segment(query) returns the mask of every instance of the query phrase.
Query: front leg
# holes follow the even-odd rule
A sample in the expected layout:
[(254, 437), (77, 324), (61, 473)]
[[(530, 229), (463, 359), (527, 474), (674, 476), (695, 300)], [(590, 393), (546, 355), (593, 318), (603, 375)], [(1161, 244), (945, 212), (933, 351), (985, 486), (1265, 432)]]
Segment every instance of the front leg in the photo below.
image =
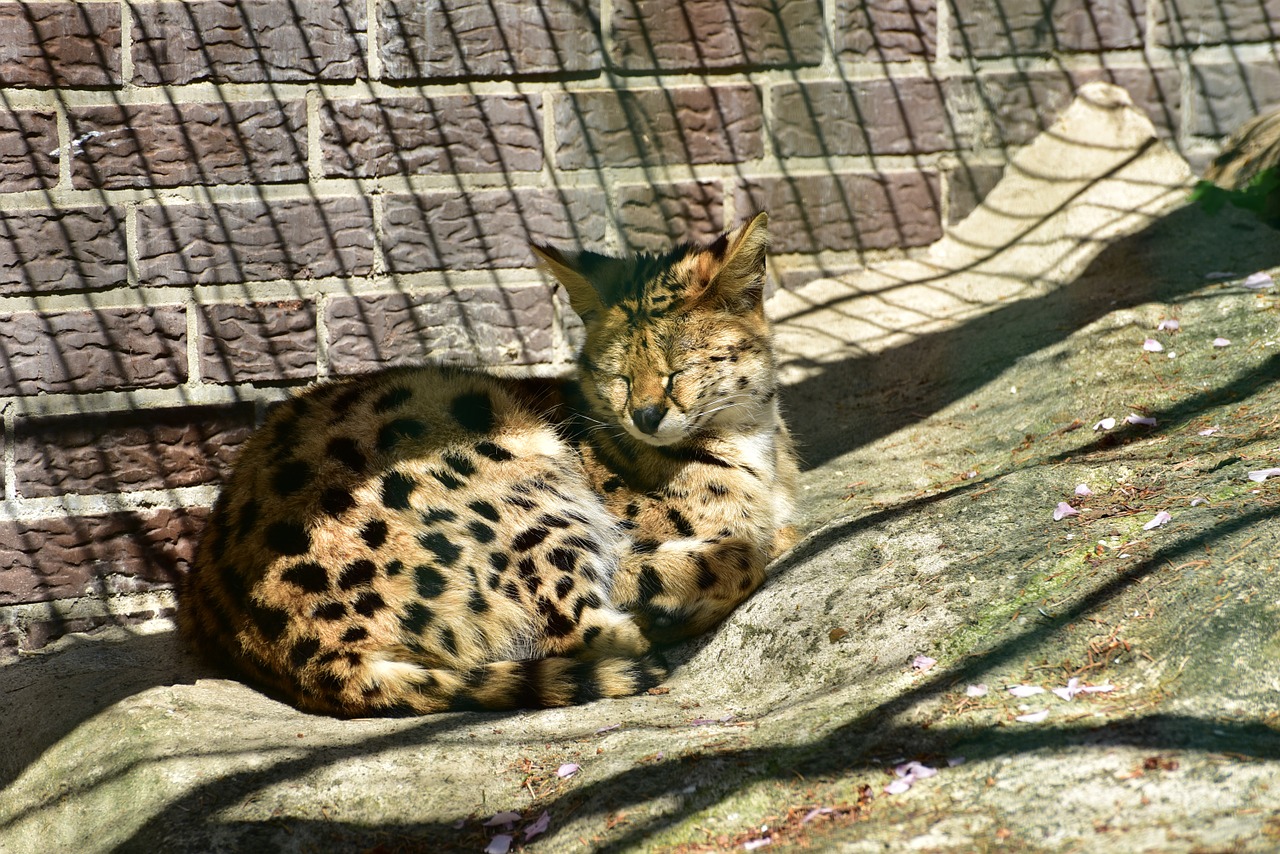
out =
[(614, 578), (613, 599), (617, 607), (632, 612), (648, 637), (656, 643), (673, 643), (705, 632), (720, 622), (764, 581), (768, 554), (756, 544), (747, 540), (727, 538), (706, 540), (676, 539), (661, 543), (637, 539), (630, 554), (624, 557)]

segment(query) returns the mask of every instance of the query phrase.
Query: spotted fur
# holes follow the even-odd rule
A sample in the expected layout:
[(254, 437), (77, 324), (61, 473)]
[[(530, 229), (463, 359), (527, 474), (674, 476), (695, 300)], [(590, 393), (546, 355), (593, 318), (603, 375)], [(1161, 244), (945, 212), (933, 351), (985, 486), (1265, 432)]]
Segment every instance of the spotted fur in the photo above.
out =
[(186, 634), (260, 685), (306, 710), (343, 716), (556, 706), (643, 691), (665, 676), (652, 647), (703, 632), (721, 620), (763, 581), (766, 561), (787, 545), (797, 463), (778, 409), (769, 330), (762, 311), (766, 219), (763, 214), (707, 247), (683, 246), (663, 255), (620, 259), (534, 246), (542, 265), (564, 286), (587, 331), (576, 377), (566, 380), (511, 380), (439, 366), (398, 369), (318, 386), (276, 408), (246, 445), (216, 504), (181, 596), (180, 621)]

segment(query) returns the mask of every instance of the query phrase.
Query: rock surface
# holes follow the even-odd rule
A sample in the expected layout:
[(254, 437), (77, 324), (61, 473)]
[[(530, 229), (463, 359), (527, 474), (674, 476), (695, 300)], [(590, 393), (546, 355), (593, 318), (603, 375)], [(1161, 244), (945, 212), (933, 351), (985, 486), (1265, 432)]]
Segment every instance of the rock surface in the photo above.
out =
[[(303, 715), (186, 658), (172, 633), (109, 632), (70, 638), (0, 674), (0, 711), (12, 735), (0, 762), (0, 851), (270, 850), (483, 851), (505, 832), (532, 851), (789, 849), (791, 845), (838, 851), (1270, 851), (1280, 845), (1280, 675), (1279, 477), (1253, 481), (1248, 473), (1280, 466), (1280, 289), (1244, 287), (1249, 273), (1280, 274), (1280, 241), (1250, 218), (1183, 207), (1190, 174), (1117, 90), (1095, 86), (1013, 164), (981, 210), (926, 256), (777, 296), (772, 304), (788, 379), (788, 411), (805, 451), (803, 541), (776, 563), (770, 582), (715, 633), (672, 654), (677, 669), (662, 693), (562, 710), (347, 722)], [(502, 810), (519, 813), (513, 828), (483, 824)], [(549, 827), (525, 843), (545, 810)], [(1009, 686), (1048, 689), (1019, 698)], [(1077, 512), (1054, 521), (1059, 501)]]

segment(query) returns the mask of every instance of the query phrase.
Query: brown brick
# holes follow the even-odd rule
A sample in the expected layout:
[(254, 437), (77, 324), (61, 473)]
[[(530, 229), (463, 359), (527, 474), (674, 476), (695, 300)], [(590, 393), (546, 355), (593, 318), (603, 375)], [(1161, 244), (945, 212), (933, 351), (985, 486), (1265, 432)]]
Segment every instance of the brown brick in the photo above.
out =
[(848, 81), (837, 80), (775, 85), (774, 90), (774, 145), (779, 156), (821, 157), (839, 155), (930, 153), (957, 147), (946, 117), (944, 84), (936, 79), (915, 78)]
[(15, 422), (14, 465), (17, 493), (25, 498), (72, 494), (94, 494), (180, 488), (215, 482), (229, 471), (230, 460), (254, 427), (254, 408), (251, 402), (229, 406), (191, 407), (65, 417), (20, 418)]
[(265, 280), (364, 275), (372, 270), (373, 221), (368, 199), (361, 197), (333, 197), (319, 199), (231, 202), (215, 204), (176, 203), (144, 206), (138, 210), (138, 246), (140, 283), (144, 285), (203, 284)]
[(686, 181), (660, 185), (650, 184), (623, 185), (616, 188), (616, 219), (624, 244), (631, 251), (659, 251), (670, 248), (672, 244), (685, 241), (710, 241), (726, 227), (723, 221), (723, 192), (719, 182)]
[(1145, 0), (1121, 3), (1110, 0), (1064, 0), (1050, 4), (1040, 0), (951, 0), (954, 11), (952, 29), (952, 55), (958, 57), (995, 58), (1018, 54), (1044, 55), (1059, 52), (1091, 52), (1142, 47), (1145, 27)]
[(378, 37), (385, 79), (404, 80), (440, 77), (498, 77), (595, 71), (600, 68), (599, 0), (534, 0), (496, 3), (491, 0), (380, 0), (378, 7)]
[(1180, 74), (1176, 68), (1141, 68), (1078, 71), (1040, 71), (1028, 73), (991, 73), (978, 78), (948, 83), (947, 101), (951, 122), (961, 140), (979, 147), (998, 147), (1024, 144), (1049, 126), (1071, 102), (1079, 88), (1087, 83), (1102, 80), (1124, 87), (1133, 98), (1135, 105), (1146, 112), (1163, 138), (1176, 135), (1180, 121)]
[(454, 96), (389, 98), (376, 101), (338, 101), (327, 105), (323, 112), (321, 144), (324, 155), (326, 176), (377, 177), (396, 174), (445, 173), (482, 173), (541, 170), (543, 163), (540, 114), (543, 99), (537, 95), (489, 96), (458, 95)]
[(936, 52), (936, 0), (837, 0), (835, 11), (836, 50), (847, 59), (898, 62), (918, 58), (932, 59)]
[(73, 185), (78, 188), (165, 187), (192, 184), (274, 183), (303, 180), (306, 176), (305, 104), (301, 102), (261, 102), (205, 103), (81, 107), (69, 109), (72, 136), (84, 140), (82, 154), (73, 158)]
[(763, 156), (762, 120), (760, 98), (756, 88), (739, 84), (713, 87), (682, 87), (625, 91), (600, 90), (566, 93), (555, 98), (556, 165), (567, 169), (694, 163), (737, 163)]
[(771, 250), (778, 253), (809, 253), (817, 251), (873, 250), (927, 245), (941, 237), (939, 181), (933, 171), (906, 171), (898, 172), (760, 178), (740, 184), (736, 210), (743, 214), (763, 210), (770, 214)]
[(32, 395), (47, 392), (85, 392), (128, 388), (172, 386), (184, 382), (187, 376), (186, 353), (186, 324), (183, 307), (170, 305), (139, 308), (111, 308), (42, 313), (28, 312), (0, 313), (0, 394)]
[(6, 107), (4, 100), (0, 98), (0, 192), (15, 192), (51, 188), (58, 182), (57, 160), (59, 143), (54, 113), (35, 110), (11, 110)]
[(114, 209), (102, 206), (71, 209), (46, 208), (0, 213), (0, 294), (19, 294), (58, 291), (92, 290), (117, 286), (125, 282), (127, 270), (123, 217)]
[(317, 341), (315, 307), (311, 300), (289, 300), (269, 303), (205, 305), (199, 308), (202, 320), (200, 347), (201, 373), (205, 381), (221, 383), (310, 379), (316, 376)]
[(169, 588), (189, 565), (207, 511), (193, 509), (119, 513), (100, 516), (57, 518), (0, 523), (0, 606), (86, 596), (106, 596)]
[(384, 366), (421, 363), (427, 361), (475, 365), (530, 364), (549, 361), (553, 354), (552, 324), (554, 318), (550, 288), (540, 284), (500, 288), (489, 286), (443, 288), (424, 294), (392, 294), (336, 298), (329, 302), (326, 315), (329, 338), (329, 364), (335, 374), (352, 374)]
[(1192, 98), (1190, 132), (1196, 135), (1214, 137), (1227, 135), (1255, 116), (1280, 107), (1280, 67), (1273, 63), (1244, 64), (1224, 63), (1211, 65), (1196, 65), (1191, 68)]
[(821, 0), (688, 0), (674, 5), (666, 0), (615, 0), (612, 12), (611, 62), (624, 70), (702, 70), (732, 68), (790, 67), (819, 64), (822, 60), (824, 36)]
[(533, 266), (534, 259), (527, 245), (530, 241), (546, 242), (575, 247), (597, 247), (605, 240), (606, 207), (602, 190), (523, 188), (393, 195), (386, 198), (383, 220), (386, 259), (392, 272), (403, 273), (437, 269), (456, 270)]
[(121, 81), (121, 38), (120, 5), (112, 3), (32, 2), (28, 3), (0, 2), (0, 86), (33, 87), (118, 85)]
[(1155, 0), (1156, 42), (1163, 46), (1184, 46), (1195, 47), (1216, 43), (1273, 42), (1280, 37), (1280, 0), (1169, 0)]
[(1004, 170), (1003, 166), (987, 165), (971, 165), (962, 163), (948, 171), (948, 224), (955, 224), (971, 213), (1003, 176)]
[(134, 82), (141, 85), (180, 84), (198, 81), (239, 82), (349, 80), (366, 74), (366, 3), (362, 0), (292, 0), (286, 3), (275, 0), (195, 0), (191, 2), (141, 2), (133, 4), (133, 35)]

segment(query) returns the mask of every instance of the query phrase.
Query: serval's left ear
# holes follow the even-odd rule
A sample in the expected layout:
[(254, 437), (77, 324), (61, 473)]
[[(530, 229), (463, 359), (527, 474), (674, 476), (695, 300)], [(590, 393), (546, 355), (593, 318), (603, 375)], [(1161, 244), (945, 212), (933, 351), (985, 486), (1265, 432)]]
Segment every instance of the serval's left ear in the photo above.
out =
[(735, 230), (723, 235), (703, 250), (699, 262), (700, 277), (707, 284), (698, 301), (712, 300), (737, 312), (762, 311), (768, 241), (768, 215), (762, 211)]

